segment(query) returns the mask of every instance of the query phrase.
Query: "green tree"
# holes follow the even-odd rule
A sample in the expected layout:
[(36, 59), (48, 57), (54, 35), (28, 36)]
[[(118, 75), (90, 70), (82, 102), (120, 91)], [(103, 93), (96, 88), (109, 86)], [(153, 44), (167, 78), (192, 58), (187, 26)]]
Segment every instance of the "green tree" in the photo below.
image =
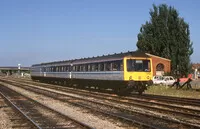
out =
[(153, 9), (150, 10), (150, 21), (146, 21), (146, 24), (143, 24), (140, 29), (140, 33), (138, 35), (138, 40), (137, 44), (138, 50), (150, 53), (159, 56), (166, 58), (171, 59), (171, 64), (172, 72), (176, 74), (178, 73), (181, 75), (187, 75), (189, 72), (191, 68), (190, 61), (190, 56), (192, 55), (193, 51), (192, 44), (193, 44), (190, 40), (190, 35), (189, 24), (185, 22), (183, 18), (179, 17), (179, 15), (177, 11), (174, 7), (169, 6), (169, 7), (165, 4), (158, 5), (160, 6), (153, 5)]

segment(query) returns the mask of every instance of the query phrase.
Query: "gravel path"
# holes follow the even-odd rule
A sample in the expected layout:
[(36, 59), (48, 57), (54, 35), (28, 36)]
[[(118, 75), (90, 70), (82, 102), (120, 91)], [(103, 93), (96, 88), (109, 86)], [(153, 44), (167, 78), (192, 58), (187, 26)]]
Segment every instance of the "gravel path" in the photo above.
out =
[[(106, 120), (104, 120), (97, 116), (95, 116), (91, 114), (86, 111), (85, 111), (81, 108), (70, 105), (66, 103), (63, 103), (48, 97), (45, 97), (41, 95), (36, 94), (32, 92), (24, 90), (24, 89), (7, 84), (0, 82), (0, 84), (2, 84), (8, 87), (9, 88), (14, 90), (26, 96), (38, 101), (39, 102), (43, 104), (47, 105), (56, 110), (73, 118), (88, 124), (89, 125), (95, 128), (100, 129), (119, 129), (124, 128), (119, 126), (121, 125), (118, 125)], [(126, 128), (128, 127), (123, 127)]]

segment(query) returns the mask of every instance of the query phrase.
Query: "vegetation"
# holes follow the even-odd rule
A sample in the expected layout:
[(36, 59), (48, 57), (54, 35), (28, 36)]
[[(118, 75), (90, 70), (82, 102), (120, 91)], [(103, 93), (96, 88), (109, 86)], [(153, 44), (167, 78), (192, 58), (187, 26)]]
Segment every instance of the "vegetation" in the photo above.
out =
[(179, 17), (179, 15), (177, 11), (174, 7), (169, 7), (165, 4), (162, 4), (158, 6), (153, 5), (153, 9), (150, 10), (150, 21), (147, 21), (146, 24), (141, 26), (140, 32), (138, 35), (138, 40), (137, 44), (138, 50), (166, 58), (171, 59), (171, 66), (173, 74), (187, 75), (190, 71), (191, 69), (190, 56), (191, 56), (193, 52), (192, 43), (190, 40), (190, 35), (189, 24), (185, 22), (183, 18)]
[(199, 89), (200, 91), (199, 87), (193, 87), (193, 89), (189, 90), (185, 89), (185, 87), (182, 89), (177, 90), (175, 87), (164, 86), (154, 85), (155, 86), (151, 86), (147, 88), (149, 89), (144, 92), (147, 94), (159, 95), (168, 96), (180, 97), (189, 98), (193, 98), (200, 99), (200, 93)]

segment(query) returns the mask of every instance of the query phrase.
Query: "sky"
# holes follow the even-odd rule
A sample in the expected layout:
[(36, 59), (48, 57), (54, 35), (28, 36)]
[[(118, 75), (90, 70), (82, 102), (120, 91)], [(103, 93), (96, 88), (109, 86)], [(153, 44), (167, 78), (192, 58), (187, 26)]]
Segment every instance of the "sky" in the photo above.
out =
[(190, 27), (190, 37), (193, 44), (194, 52), (190, 59), (194, 63), (200, 63), (200, 50), (199, 52), (200, 44), (199, 45), (200, 37), (200, 7), (199, 9), (200, 1), (198, 0), (118, 0), (0, 0), (0, 66), (16, 66), (20, 63), (22, 67), (38, 63), (56, 61), (83, 58), (90, 57), (137, 50), (136, 44), (137, 42), (137, 34), (139, 33), (141, 25), (150, 20), (149, 12), (152, 7), (152, 3), (158, 5), (163, 3), (173, 7), (178, 10), (180, 17), (183, 17)]

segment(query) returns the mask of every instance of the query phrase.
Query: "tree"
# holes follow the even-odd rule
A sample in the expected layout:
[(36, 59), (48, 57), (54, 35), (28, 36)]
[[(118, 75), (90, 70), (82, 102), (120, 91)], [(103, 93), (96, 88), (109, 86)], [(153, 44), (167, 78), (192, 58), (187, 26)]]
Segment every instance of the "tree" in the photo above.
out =
[(187, 75), (189, 72), (191, 67), (190, 58), (193, 52), (192, 44), (193, 44), (190, 40), (190, 35), (189, 24), (185, 22), (183, 18), (179, 17), (179, 15), (177, 11), (174, 7), (169, 7), (165, 4), (158, 5), (160, 6), (153, 5), (153, 9), (150, 10), (150, 21), (146, 21), (146, 24), (142, 25), (140, 29), (140, 33), (138, 35), (138, 40), (137, 44), (138, 50), (166, 58), (171, 59), (171, 64), (172, 72), (177, 74), (178, 73), (181, 75)]

